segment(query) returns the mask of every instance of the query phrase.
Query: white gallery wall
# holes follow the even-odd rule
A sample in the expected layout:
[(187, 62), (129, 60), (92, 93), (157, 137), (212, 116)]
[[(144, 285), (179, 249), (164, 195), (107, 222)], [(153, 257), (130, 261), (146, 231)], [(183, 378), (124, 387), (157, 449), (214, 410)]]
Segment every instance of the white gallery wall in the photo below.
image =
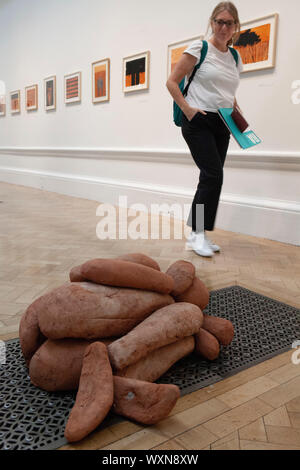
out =
[[(191, 203), (199, 175), (178, 128), (172, 123), (172, 100), (166, 88), (168, 45), (206, 32), (210, 14), (218, 0), (150, 0), (111, 0), (107, 2), (97, 0), (0, 0), (0, 86), (5, 87), (7, 103), (6, 116), (0, 117), (0, 180), (113, 204), (119, 204), (119, 196), (127, 196), (128, 205), (135, 203)], [(251, 126), (264, 142), (250, 150), (242, 151), (232, 138), (225, 169), (224, 182), (216, 226), (220, 228), (300, 245), (300, 42), (299, 29), (300, 5), (298, 0), (253, 0), (250, 4), (242, 0), (235, 0), (242, 22), (277, 12), (279, 17), (275, 68), (242, 74), (237, 99)], [(122, 90), (122, 61), (124, 57), (150, 50), (150, 85), (148, 90), (125, 94)], [(110, 101), (92, 104), (92, 61), (110, 58)], [(64, 74), (82, 71), (82, 98), (80, 104), (64, 105)], [(44, 88), (43, 79), (56, 74), (57, 86), (57, 109), (45, 112), (43, 94)], [(25, 86), (38, 84), (39, 110), (25, 111)], [(21, 89), (21, 113), (13, 116), (10, 111), (9, 92)]]

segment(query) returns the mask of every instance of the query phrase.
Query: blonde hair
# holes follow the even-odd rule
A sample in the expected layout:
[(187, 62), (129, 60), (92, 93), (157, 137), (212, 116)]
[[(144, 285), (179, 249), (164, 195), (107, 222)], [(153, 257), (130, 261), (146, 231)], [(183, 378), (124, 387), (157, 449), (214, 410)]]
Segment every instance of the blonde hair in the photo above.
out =
[(234, 19), (236, 26), (236, 30), (231, 39), (227, 42), (227, 46), (231, 45), (238, 40), (240, 33), (240, 22), (237, 8), (235, 6), (232, 2), (228, 1), (223, 1), (225, 2), (220, 2), (214, 9), (210, 17), (206, 35), (207, 36), (210, 28), (213, 21), (217, 16), (219, 14), (224, 11), (226, 11), (231, 14), (231, 15)]

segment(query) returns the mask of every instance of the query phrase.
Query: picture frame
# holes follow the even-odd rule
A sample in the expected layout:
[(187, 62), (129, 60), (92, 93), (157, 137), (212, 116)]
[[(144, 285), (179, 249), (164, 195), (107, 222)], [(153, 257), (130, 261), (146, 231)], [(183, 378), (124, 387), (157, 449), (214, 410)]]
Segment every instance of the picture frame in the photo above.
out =
[(138, 54), (133, 55), (123, 58), (123, 92), (126, 93), (143, 90), (149, 89), (149, 80), (150, 72), (149, 74), (150, 64), (150, 51), (146, 51)]
[(5, 116), (6, 114), (6, 96), (7, 95), (3, 94), (1, 95), (0, 96), (0, 116)]
[(45, 110), (47, 111), (56, 109), (56, 76), (54, 75), (44, 79), (44, 102)]
[(76, 72), (74, 73), (65, 75), (64, 78), (64, 100), (65, 104), (67, 104), (81, 101), (81, 72)]
[(240, 54), (244, 65), (243, 72), (262, 70), (276, 67), (275, 66), (276, 58), (277, 34), (279, 13), (274, 13), (263, 17), (241, 23), (241, 33), (238, 39), (233, 46)]
[(35, 84), (30, 86), (25, 87), (25, 109), (28, 111), (37, 110), (38, 108), (38, 86), (39, 85)]
[(10, 102), (11, 114), (16, 114), (21, 112), (20, 103), (20, 90), (17, 90), (10, 93)]
[(109, 101), (110, 97), (110, 58), (99, 60), (92, 63), (92, 102), (95, 103)]
[(200, 34), (200, 35), (187, 39), (175, 42), (168, 45), (167, 58), (167, 78), (169, 77), (175, 66), (181, 57), (185, 49), (195, 41), (204, 39), (204, 34)]

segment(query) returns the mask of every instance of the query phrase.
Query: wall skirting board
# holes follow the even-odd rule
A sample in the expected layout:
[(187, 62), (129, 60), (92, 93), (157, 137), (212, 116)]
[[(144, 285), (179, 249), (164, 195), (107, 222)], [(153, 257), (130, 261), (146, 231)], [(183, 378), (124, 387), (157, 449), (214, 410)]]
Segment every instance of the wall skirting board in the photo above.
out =
[[(99, 172), (84, 174), (72, 171), (76, 161), (80, 163), (97, 160), (128, 162), (175, 164), (179, 166), (193, 164), (192, 160), (187, 158), (188, 152), (184, 150), (138, 149), (38, 148), (0, 147), (0, 180), (8, 183), (29, 186), (72, 196), (118, 205), (120, 195), (126, 195), (128, 207), (138, 202), (145, 205), (150, 209), (152, 203), (171, 205), (175, 203), (192, 204), (193, 191), (179, 185), (172, 186), (154, 183), (152, 179), (149, 183), (133, 181), (125, 177), (110, 177), (99, 176)], [(296, 245), (300, 245), (300, 203), (295, 200), (282, 200), (274, 198), (223, 192), (218, 213), (216, 227), (226, 230), (247, 234)], [(231, 151), (228, 155), (226, 166), (232, 168), (266, 169), (274, 172), (283, 171), (300, 172), (300, 152)], [(62, 166), (61, 159), (70, 159), (75, 163)], [(41, 165), (46, 156), (51, 165)]]
[[(86, 148), (40, 147), (0, 147), (0, 159), (1, 155), (34, 156), (77, 158), (104, 159), (109, 159), (153, 162), (182, 163), (186, 164), (189, 153), (185, 150), (177, 149), (156, 149), (134, 148)], [(294, 151), (257, 151), (252, 150), (242, 151), (229, 151), (226, 165), (230, 166), (235, 165), (255, 166), (259, 167), (263, 165), (274, 168), (283, 169), (290, 169), (293, 167), (300, 171), (300, 152)]]

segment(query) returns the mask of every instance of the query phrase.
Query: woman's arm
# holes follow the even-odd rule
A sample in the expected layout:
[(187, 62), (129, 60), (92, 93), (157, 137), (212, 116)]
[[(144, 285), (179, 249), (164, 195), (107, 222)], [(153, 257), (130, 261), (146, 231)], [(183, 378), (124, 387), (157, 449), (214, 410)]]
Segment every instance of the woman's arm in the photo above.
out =
[(184, 77), (191, 74), (196, 64), (197, 60), (195, 57), (188, 53), (184, 53), (176, 65), (174, 69), (167, 80), (166, 85), (170, 93), (174, 100), (186, 116), (190, 121), (197, 112), (201, 112), (202, 114), (206, 114), (205, 112), (199, 109), (191, 107), (185, 100), (179, 87), (179, 84)]

